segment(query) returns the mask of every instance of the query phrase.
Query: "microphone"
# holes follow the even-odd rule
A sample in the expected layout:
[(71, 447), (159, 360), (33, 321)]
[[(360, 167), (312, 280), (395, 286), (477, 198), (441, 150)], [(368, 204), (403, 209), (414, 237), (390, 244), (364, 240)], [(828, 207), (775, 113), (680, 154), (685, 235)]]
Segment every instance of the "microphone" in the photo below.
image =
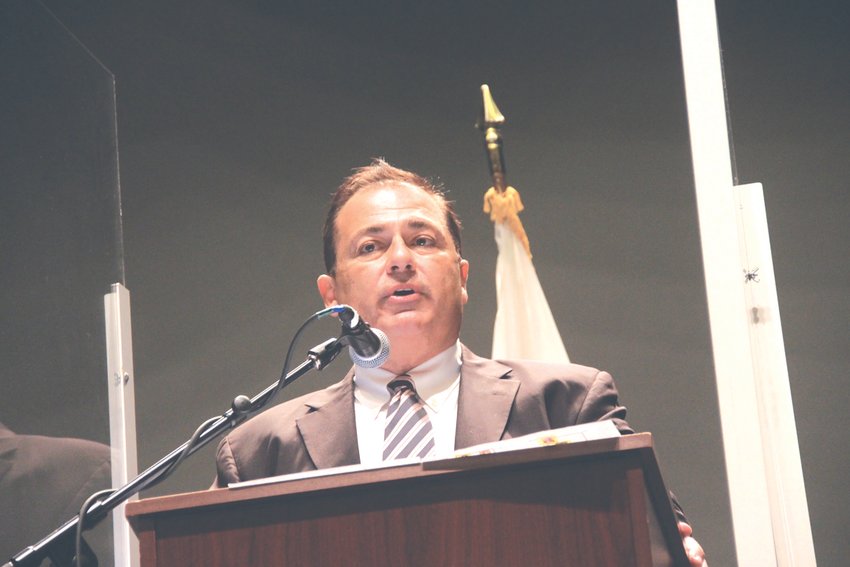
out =
[(340, 342), (349, 346), (349, 355), (354, 364), (363, 368), (373, 368), (381, 366), (388, 359), (390, 352), (389, 340), (385, 333), (379, 329), (373, 328), (359, 316), (356, 310), (347, 305), (339, 305), (334, 309), (342, 323), (342, 334), (340, 338)]

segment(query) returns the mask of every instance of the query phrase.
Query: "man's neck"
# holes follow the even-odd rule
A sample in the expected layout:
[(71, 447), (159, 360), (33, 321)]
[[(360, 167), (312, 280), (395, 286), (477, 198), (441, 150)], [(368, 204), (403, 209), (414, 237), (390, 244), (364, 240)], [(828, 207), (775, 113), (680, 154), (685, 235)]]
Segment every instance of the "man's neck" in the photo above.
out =
[(444, 341), (438, 344), (429, 345), (415, 340), (398, 340), (390, 339), (391, 351), (389, 359), (380, 367), (397, 375), (403, 374), (407, 372), (444, 351), (457, 342), (457, 337)]
[[(460, 343), (456, 341), (453, 345), (431, 358), (416, 366), (405, 371), (415, 383), (417, 392), (423, 400), (446, 390), (459, 375), (462, 359)], [(376, 409), (385, 404), (388, 398), (387, 386), (398, 374), (382, 366), (378, 368), (368, 368), (356, 367), (354, 376), (355, 388), (355, 397), (363, 403), (368, 403), (374, 405)]]

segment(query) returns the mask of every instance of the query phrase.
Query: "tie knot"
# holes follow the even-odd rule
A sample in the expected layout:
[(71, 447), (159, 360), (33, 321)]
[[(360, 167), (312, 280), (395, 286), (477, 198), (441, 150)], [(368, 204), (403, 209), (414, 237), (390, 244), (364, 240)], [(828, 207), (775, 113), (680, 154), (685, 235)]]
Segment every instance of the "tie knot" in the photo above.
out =
[(405, 374), (402, 374), (393, 379), (387, 386), (390, 395), (393, 396), (401, 392), (408, 390), (414, 393), (416, 392), (414, 384), (410, 376)]

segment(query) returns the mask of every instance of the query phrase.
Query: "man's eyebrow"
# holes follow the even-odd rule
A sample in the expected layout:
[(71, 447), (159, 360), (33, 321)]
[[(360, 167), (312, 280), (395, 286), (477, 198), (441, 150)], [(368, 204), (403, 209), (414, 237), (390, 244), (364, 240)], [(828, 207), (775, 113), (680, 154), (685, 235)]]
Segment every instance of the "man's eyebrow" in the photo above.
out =
[(416, 229), (426, 228), (430, 228), (439, 229), (439, 225), (429, 220), (415, 218), (409, 220), (407, 224), (408, 227)]
[[(388, 231), (388, 223), (376, 224), (365, 227), (355, 233), (353, 237), (355, 240), (365, 236), (379, 235)], [(438, 230), (439, 226), (435, 223), (426, 219), (414, 218), (408, 220), (406, 223), (406, 227), (416, 230), (427, 228)]]
[(386, 224), (375, 224), (363, 228), (354, 233), (351, 237), (350, 244), (352, 246), (356, 246), (358, 241), (363, 238), (366, 237), (378, 236), (384, 233), (388, 230)]
[(370, 235), (382, 233), (388, 229), (386, 224), (374, 224), (359, 229), (352, 235), (356, 238), (365, 235)]

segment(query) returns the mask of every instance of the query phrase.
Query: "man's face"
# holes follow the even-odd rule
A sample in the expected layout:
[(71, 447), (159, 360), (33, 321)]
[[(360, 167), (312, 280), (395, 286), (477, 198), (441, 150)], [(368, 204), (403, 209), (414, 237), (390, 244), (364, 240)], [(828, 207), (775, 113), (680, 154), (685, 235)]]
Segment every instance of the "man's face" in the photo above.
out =
[(360, 190), (340, 209), (336, 221), (336, 276), (321, 275), (317, 283), (326, 306), (342, 303), (353, 306), (367, 322), (385, 332), (393, 343), (415, 341), (423, 352), (436, 354), (454, 342), (458, 338), (463, 307), (467, 300), (468, 263), (458, 255), (445, 221), (445, 214), (440, 204), (432, 195), (417, 187), (402, 183), (376, 185)]

